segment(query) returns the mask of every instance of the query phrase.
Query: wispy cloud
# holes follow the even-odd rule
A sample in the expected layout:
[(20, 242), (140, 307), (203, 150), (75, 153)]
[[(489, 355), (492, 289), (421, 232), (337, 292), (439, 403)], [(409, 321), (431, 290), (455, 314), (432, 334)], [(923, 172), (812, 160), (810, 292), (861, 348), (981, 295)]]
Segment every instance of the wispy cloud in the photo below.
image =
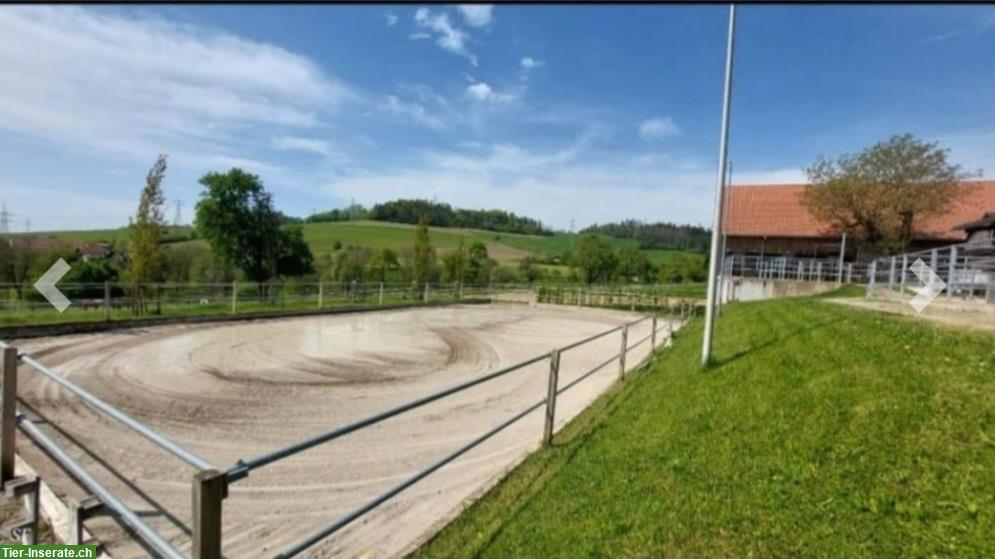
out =
[[(442, 49), (465, 58), (473, 65), (477, 66), (477, 57), (469, 50), (468, 46), (471, 36), (451, 23), (447, 13), (434, 13), (427, 8), (418, 8), (413, 19), (418, 27), (434, 34), (436, 44)], [(417, 33), (409, 37), (413, 39), (424, 38)]]
[(537, 60), (529, 56), (523, 57), (520, 62), (520, 65), (523, 70), (528, 71), (545, 65), (545, 61)]
[(493, 20), (493, 12), (494, 6), (486, 4), (466, 4), (457, 6), (464, 19), (466, 24), (472, 27), (485, 27), (491, 24)]
[(274, 149), (285, 151), (303, 151), (325, 156), (330, 156), (335, 154), (331, 143), (325, 140), (310, 138), (280, 136), (272, 139), (271, 144)]
[(429, 128), (438, 130), (446, 127), (445, 122), (439, 117), (430, 113), (428, 109), (423, 105), (417, 102), (410, 102), (402, 101), (397, 95), (389, 95), (384, 98), (381, 108), (390, 113), (411, 119), (420, 124)]
[(497, 92), (490, 86), (486, 83), (482, 82), (478, 82), (467, 87), (467, 92), (470, 97), (476, 101), (494, 103), (507, 103), (516, 99), (515, 95), (511, 93), (501, 93)]
[(979, 37), (995, 30), (995, 11), (980, 17), (974, 17), (969, 21), (963, 24), (943, 32), (928, 36), (922, 41), (925, 43), (938, 43), (965, 36), (974, 37)]
[(308, 59), (271, 44), (246, 40), (235, 35), (160, 20), (110, 15), (77, 7), (5, 7), (0, 14), (0, 62), (5, 82), (0, 91), (0, 129), (76, 148), (145, 157), (163, 151), (223, 155), (229, 147), (245, 144), (244, 131), (250, 127), (305, 129), (319, 125), (323, 114), (354, 98), (350, 88), (333, 76), (326, 74)]
[(387, 27), (392, 27), (397, 24), (399, 19), (397, 15), (392, 12), (388, 10), (384, 14), (385, 22)]
[(646, 140), (653, 140), (663, 138), (680, 134), (681, 130), (676, 124), (670, 116), (665, 117), (659, 117), (646, 120), (640, 123), (638, 127), (639, 134)]

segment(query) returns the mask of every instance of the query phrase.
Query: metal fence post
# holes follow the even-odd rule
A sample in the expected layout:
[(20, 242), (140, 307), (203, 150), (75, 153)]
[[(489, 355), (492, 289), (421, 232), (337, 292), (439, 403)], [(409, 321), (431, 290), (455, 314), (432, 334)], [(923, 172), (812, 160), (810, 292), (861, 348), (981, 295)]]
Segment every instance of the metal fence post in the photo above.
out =
[(932, 249), (930, 253), (930, 267), (933, 271), (933, 272), (938, 274), (937, 266), (938, 262), (938, 253), (937, 249)]
[(651, 325), (652, 329), (651, 334), (651, 351), (655, 350), (656, 346), (657, 334), (657, 316), (655, 313), (652, 318)]
[(110, 283), (105, 281), (104, 284), (104, 315), (105, 321), (110, 321), (111, 317), (110, 296)]
[(619, 363), (619, 376), (620, 380), (624, 379), (625, 373), (626, 356), (627, 350), (628, 324), (625, 324), (621, 332), (621, 345)]
[(237, 281), (233, 281), (232, 284), (231, 307), (231, 314), (235, 314), (237, 311)]
[(852, 283), (853, 262), (847, 263), (846, 282), (847, 284)]
[(904, 294), (905, 290), (907, 277), (908, 259), (907, 254), (902, 254), (902, 264), (900, 288), (900, 292)]
[(323, 305), (323, 293), (324, 291), (323, 286), (323, 282), (319, 280), (318, 299), (318, 309), (321, 309)]
[(0, 486), (13, 479), (15, 474), (16, 406), (17, 384), (17, 349), (12, 347), (3, 348), (2, 397), (0, 412)]
[(895, 277), (896, 259), (893, 255), (890, 260), (889, 278), (888, 281), (889, 282), (888, 289), (889, 293), (893, 292), (894, 289)]
[(380, 282), (379, 287), (379, 291), (378, 306), (382, 306), (384, 302), (384, 283)]
[(868, 273), (868, 296), (872, 296), (874, 295), (876, 280), (876, 274), (877, 260), (872, 260), (869, 266)]
[(427, 281), (424, 285), (423, 302), (428, 304), (429, 300), (429, 285)]
[(211, 469), (199, 472), (193, 477), (192, 506), (192, 522), (193, 526), (192, 551), (192, 559), (222, 559), (222, 540), (221, 536), (222, 526), (222, 501), (228, 496), (227, 475), (216, 470)]
[(957, 248), (956, 245), (950, 247), (950, 260), (948, 269), (947, 294), (947, 298), (951, 299), (954, 288), (954, 276), (957, 258)]
[(560, 359), (560, 350), (554, 348), (550, 355), (550, 368), (549, 372), (546, 405), (546, 409), (543, 438), (543, 445), (548, 445), (552, 443), (555, 415), (556, 395), (558, 383), (558, 375)]

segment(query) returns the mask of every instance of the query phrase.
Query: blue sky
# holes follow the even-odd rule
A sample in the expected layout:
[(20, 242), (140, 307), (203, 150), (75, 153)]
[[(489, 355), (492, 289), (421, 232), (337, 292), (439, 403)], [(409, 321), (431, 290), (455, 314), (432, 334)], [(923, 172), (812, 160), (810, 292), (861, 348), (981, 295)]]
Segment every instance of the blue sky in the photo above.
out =
[[(296, 216), (357, 201), (366, 204), (402, 197), (433, 198), (463, 207), (509, 209), (563, 229), (625, 218), (708, 224), (715, 180), (727, 10), (725, 6), (415, 6), (0, 6), (0, 199), (12, 214), (12, 229), (89, 228), (126, 225), (149, 167), (159, 152), (170, 154), (166, 188), (171, 220), (176, 200), (183, 200), (182, 221), (189, 223), (203, 172), (239, 166), (260, 175), (281, 209)], [(995, 8), (988, 6), (744, 6), (739, 11), (730, 153), (737, 184), (802, 181), (802, 168), (818, 156), (851, 152), (906, 130), (950, 148), (953, 161), (995, 177)]]

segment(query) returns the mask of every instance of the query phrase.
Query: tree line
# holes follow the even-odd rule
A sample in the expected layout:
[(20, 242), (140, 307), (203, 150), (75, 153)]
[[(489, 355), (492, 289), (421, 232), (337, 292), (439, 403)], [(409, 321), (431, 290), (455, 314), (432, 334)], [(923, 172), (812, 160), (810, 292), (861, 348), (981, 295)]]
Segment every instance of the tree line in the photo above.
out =
[(430, 226), (480, 229), (489, 231), (535, 235), (552, 235), (553, 231), (543, 226), (542, 221), (500, 210), (477, 210), (454, 208), (448, 204), (419, 199), (399, 199), (376, 204), (370, 210), (356, 203), (342, 209), (335, 209), (310, 215), (305, 221), (310, 222), (323, 222), (346, 221), (363, 219), (410, 224), (414, 225), (424, 218)]
[(705, 227), (690, 225), (681, 225), (668, 222), (662, 222), (648, 223), (630, 219), (618, 222), (603, 224), (595, 224), (583, 229), (580, 233), (593, 233), (606, 235), (619, 238), (634, 239), (638, 241), (640, 248), (649, 249), (676, 249), (700, 251), (708, 251), (710, 240), (711, 230)]

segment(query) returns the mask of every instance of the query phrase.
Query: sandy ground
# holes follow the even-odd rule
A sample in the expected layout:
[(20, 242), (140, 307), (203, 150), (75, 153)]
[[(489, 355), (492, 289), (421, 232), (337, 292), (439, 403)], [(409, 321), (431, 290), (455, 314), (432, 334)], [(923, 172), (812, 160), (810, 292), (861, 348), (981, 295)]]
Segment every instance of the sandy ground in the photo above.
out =
[[(78, 384), (217, 465), (222, 471), (241, 458), (250, 458), (336, 426), (544, 352), (635, 318), (633, 314), (595, 309), (494, 305), (410, 310), (220, 324), (182, 325), (24, 341), (19, 346)], [(268, 557), (312, 531), (326, 525), (545, 395), (549, 363), (545, 361), (253, 472), (232, 486), (224, 507), (224, 549), (226, 557)], [(88, 469), (179, 548), (188, 551), (192, 469), (25, 367), (18, 391), (48, 431)], [(542, 426), (541, 409), (302, 555), (310, 557), (393, 557), (410, 549), (540, 442)], [(619, 350), (620, 336), (615, 333), (562, 355), (560, 383), (567, 383)], [(619, 368), (614, 363), (561, 396), (557, 406), (559, 426), (575, 415), (616, 380)], [(117, 558), (148, 556), (111, 518), (96, 518), (86, 524)], [(79, 499), (84, 493), (37, 449), (19, 441), (21, 453), (60, 494)], [(639, 363), (649, 352), (648, 341), (628, 355), (629, 366)], [(630, 331), (630, 344), (649, 334), (649, 320)]]
[(942, 295), (936, 299), (919, 315), (909, 303), (911, 296), (899, 296), (894, 294), (889, 296), (881, 296), (870, 298), (850, 298), (826, 299), (836, 303), (895, 314), (910, 316), (947, 325), (980, 330), (995, 331), (995, 305), (985, 303), (983, 299), (967, 300), (956, 298), (948, 299)]

